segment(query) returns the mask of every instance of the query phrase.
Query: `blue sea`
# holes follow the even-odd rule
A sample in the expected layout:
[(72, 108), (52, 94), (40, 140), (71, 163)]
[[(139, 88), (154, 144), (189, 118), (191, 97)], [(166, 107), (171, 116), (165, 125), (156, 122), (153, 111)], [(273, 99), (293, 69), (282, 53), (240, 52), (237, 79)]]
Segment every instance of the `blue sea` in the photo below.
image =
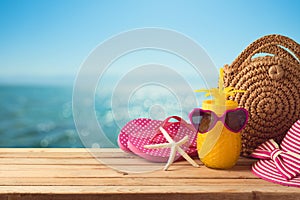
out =
[[(72, 105), (73, 86), (58, 86), (0, 85), (0, 147), (84, 147), (77, 132), (73, 118)], [(184, 95), (184, 105), (182, 110), (182, 108), (172, 93), (164, 88), (160, 88), (154, 84), (150, 86), (145, 86), (131, 95), (130, 100), (124, 100), (119, 96), (114, 99), (119, 101), (112, 106), (111, 95), (108, 91), (107, 95), (101, 91), (96, 92), (95, 105), (95, 111), (98, 121), (105, 135), (111, 143), (110, 147), (117, 147), (117, 139), (119, 131), (129, 120), (144, 117), (163, 120), (168, 116), (176, 115), (181, 116), (187, 120), (188, 113), (195, 105), (195, 101), (193, 96)], [(102, 141), (98, 141), (98, 135), (90, 139), (101, 145), (108, 146)], [(123, 89), (118, 95), (122, 96), (124, 91)]]
[(0, 88), (0, 147), (82, 147), (82, 144), (76, 131), (72, 115), (72, 87), (62, 86), (12, 86), (2, 85)]

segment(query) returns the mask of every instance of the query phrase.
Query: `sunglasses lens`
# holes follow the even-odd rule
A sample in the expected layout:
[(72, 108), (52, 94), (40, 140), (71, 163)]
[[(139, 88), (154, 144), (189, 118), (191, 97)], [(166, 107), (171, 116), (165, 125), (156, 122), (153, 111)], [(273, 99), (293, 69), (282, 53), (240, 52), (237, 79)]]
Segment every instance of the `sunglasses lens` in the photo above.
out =
[(239, 132), (245, 125), (247, 120), (247, 115), (245, 110), (240, 109), (238, 110), (232, 111), (227, 113), (226, 115), (225, 122), (228, 127), (233, 131), (235, 132)]
[(198, 130), (200, 133), (204, 133), (208, 131), (211, 126), (212, 122), (213, 122), (211, 113), (207, 112), (205, 112), (198, 110), (200, 111), (194, 112), (194, 113), (192, 117), (193, 123), (197, 128), (198, 126)]

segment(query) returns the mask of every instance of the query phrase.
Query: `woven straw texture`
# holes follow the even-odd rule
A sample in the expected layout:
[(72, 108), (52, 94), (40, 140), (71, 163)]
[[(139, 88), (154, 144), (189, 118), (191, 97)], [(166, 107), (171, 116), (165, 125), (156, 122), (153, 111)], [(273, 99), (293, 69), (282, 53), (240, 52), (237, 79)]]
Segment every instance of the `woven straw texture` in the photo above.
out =
[(258, 146), (269, 139), (273, 139), (280, 143), (286, 133), (289, 129), (300, 117), (300, 45), (294, 41), (287, 37), (279, 35), (268, 35), (257, 40), (248, 46), (236, 59), (232, 64), (224, 66), (224, 83), (225, 87), (231, 86), (237, 89), (246, 90), (246, 92), (237, 94), (233, 99), (238, 102), (240, 107), (246, 108), (249, 112), (249, 120), (247, 126), (242, 132), (242, 156), (248, 156)]

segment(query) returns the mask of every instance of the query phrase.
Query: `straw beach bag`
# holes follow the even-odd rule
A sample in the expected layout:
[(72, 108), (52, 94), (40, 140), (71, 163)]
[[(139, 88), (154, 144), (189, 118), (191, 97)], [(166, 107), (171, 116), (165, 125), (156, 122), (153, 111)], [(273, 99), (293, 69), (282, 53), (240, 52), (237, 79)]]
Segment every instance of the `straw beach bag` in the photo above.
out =
[(224, 66), (224, 86), (247, 91), (244, 93), (239, 93), (232, 99), (238, 102), (240, 107), (246, 108), (249, 113), (249, 121), (242, 133), (242, 156), (248, 156), (257, 146), (270, 139), (274, 139), (279, 144), (289, 129), (300, 117), (300, 45), (291, 39), (287, 37), (279, 35), (268, 35), (257, 40), (248, 46), (236, 59), (232, 64)]

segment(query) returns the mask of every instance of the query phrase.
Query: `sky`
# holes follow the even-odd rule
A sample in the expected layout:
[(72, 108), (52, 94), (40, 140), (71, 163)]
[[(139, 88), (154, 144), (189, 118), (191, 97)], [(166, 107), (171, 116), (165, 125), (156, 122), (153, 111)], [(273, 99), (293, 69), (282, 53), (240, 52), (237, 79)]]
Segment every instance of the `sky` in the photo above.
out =
[(0, 83), (17, 84), (39, 84), (68, 83), (72, 84), (81, 65), (95, 47), (112, 36), (122, 32), (138, 28), (155, 27), (171, 29), (186, 35), (194, 40), (205, 49), (217, 67), (221, 67), (225, 64), (230, 64), (247, 45), (262, 36), (273, 33), (286, 35), (299, 42), (300, 38), (300, 28), (299, 24), (300, 14), (300, 1), (294, 0), (236, 1), (231, 0), (223, 1), (163, 0), (112, 0), (108, 1), (100, 0), (0, 0)]

